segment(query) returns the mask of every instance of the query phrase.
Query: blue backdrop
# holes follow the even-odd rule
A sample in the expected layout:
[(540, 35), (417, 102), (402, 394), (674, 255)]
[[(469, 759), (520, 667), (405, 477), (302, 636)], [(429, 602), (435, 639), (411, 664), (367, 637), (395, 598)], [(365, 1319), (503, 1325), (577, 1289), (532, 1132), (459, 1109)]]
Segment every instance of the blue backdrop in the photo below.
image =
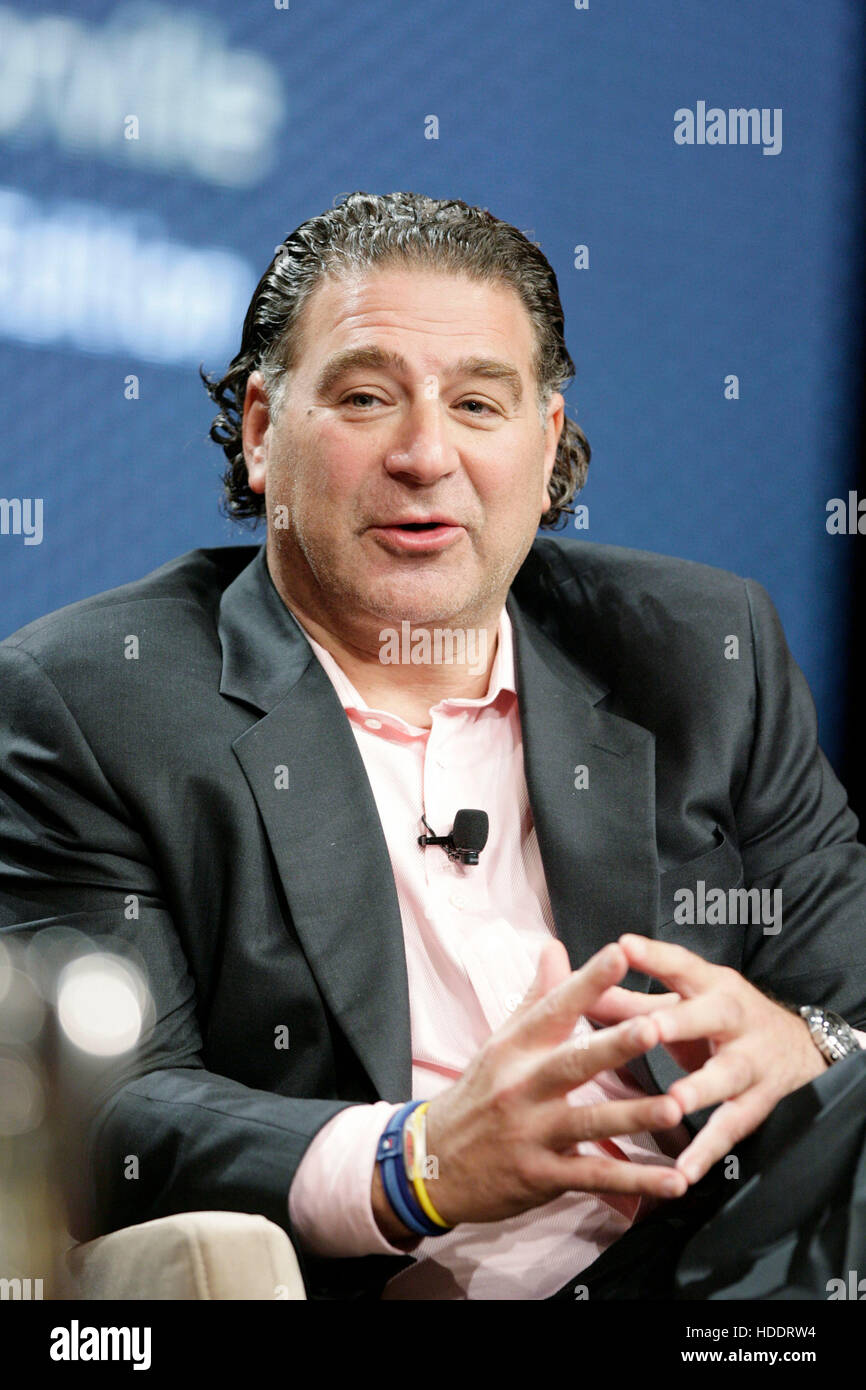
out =
[(480, 0), (371, 1), (188, 0), (172, 5), (10, 0), (0, 7), (0, 356), (5, 424), (0, 501), (1, 636), (49, 609), (137, 576), (193, 546), (249, 541), (217, 511), (222, 453), (205, 438), (212, 411), (195, 369), (220, 370), (236, 350), (247, 299), (278, 240), (347, 191), (409, 189), (481, 203), (537, 238), (558, 272), (577, 379), (566, 395), (594, 450), (586, 491), (590, 538), (698, 559), (759, 579), (771, 592), (818, 704), (822, 743), (835, 761), (840, 753), (848, 575), (855, 539), (826, 532), (827, 500), (857, 486), (854, 392), (859, 329), (862, 6), (855, 0), (740, 0), (731, 7), (695, 0), (619, 4), (547, 0), (514, 7)]

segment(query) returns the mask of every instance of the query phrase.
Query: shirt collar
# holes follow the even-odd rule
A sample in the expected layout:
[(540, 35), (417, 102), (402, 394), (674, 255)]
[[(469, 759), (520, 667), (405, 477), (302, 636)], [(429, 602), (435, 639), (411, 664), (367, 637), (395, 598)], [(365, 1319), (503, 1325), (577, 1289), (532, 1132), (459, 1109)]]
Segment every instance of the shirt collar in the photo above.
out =
[[(486, 695), (476, 698), (448, 697), (439, 702), (433, 709), (462, 709), (481, 708), (493, 704), (504, 691), (516, 696), (513, 631), (511, 620), (503, 605), (497, 629), (497, 646)], [(357, 712), (367, 715), (385, 715), (388, 719), (406, 723), (400, 717), (386, 710), (372, 708), (365, 702), (333, 655), (315, 640), (295, 615), (296, 619), (317, 658), (328, 675), (343, 706), (347, 713)]]

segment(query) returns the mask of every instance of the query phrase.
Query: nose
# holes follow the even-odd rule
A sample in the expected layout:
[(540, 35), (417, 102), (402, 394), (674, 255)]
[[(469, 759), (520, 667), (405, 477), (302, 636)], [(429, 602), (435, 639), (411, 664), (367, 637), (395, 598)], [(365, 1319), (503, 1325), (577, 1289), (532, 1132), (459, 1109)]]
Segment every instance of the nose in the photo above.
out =
[(394, 477), (407, 476), (419, 483), (429, 484), (455, 471), (458, 465), (456, 451), (448, 438), (447, 425), (438, 396), (431, 398), (421, 397), (407, 409), (387, 450), (384, 462), (386, 470)]

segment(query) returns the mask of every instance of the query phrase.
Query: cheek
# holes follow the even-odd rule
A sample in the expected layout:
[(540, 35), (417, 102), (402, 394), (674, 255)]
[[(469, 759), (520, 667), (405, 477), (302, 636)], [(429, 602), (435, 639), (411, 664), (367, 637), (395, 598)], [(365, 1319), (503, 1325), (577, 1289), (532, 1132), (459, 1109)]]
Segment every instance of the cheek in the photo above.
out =
[(531, 515), (537, 499), (541, 499), (544, 480), (543, 456), (539, 450), (532, 450), (525, 442), (521, 449), (511, 452), (501, 451), (488, 467), (478, 471), (476, 485), (487, 512), (495, 512), (504, 524), (518, 530), (532, 521)]
[(281, 440), (277, 459), (271, 461), (270, 480), (274, 494), (293, 499), (302, 508), (315, 506), (320, 509), (324, 500), (331, 506), (356, 492), (369, 467), (364, 451), (345, 428), (334, 422), (312, 423)]

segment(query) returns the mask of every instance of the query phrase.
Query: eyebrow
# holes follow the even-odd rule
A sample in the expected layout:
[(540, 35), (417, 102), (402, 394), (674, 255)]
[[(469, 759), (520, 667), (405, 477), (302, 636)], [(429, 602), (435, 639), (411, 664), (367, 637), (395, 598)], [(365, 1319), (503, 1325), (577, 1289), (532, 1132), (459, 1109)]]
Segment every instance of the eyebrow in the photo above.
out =
[[(327, 395), (343, 375), (356, 368), (390, 369), (402, 373), (408, 372), (408, 366), (402, 355), (371, 345), (345, 349), (338, 352), (326, 361), (316, 383), (316, 390), (321, 395)], [(467, 356), (445, 369), (444, 376), (469, 376), (501, 381), (507, 387), (514, 409), (519, 406), (523, 396), (523, 388), (520, 373), (514, 365), (499, 359), (480, 356)]]

